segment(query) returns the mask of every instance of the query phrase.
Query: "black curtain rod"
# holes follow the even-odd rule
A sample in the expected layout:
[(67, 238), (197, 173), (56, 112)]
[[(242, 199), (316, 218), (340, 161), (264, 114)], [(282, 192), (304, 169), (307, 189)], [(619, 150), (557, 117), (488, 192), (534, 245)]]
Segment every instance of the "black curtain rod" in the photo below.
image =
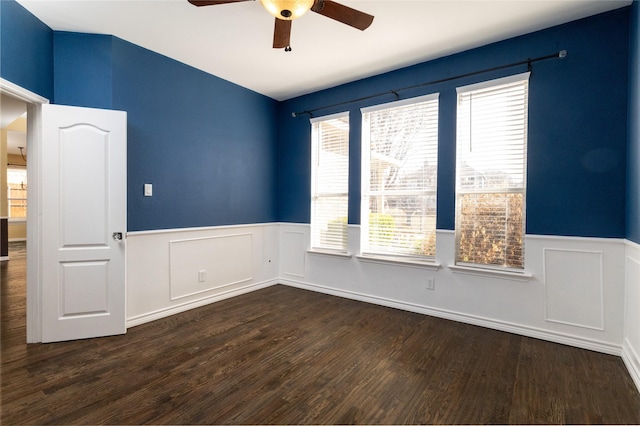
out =
[(347, 104), (354, 103), (374, 98), (391, 94), (395, 96), (398, 101), (400, 98), (399, 91), (408, 90), (449, 81), (472, 76), (504, 69), (522, 65), (528, 65), (530, 71), (533, 63), (550, 59), (557, 58), (561, 59), (567, 56), (567, 50), (560, 50), (559, 52), (552, 54), (522, 61), (499, 66), (445, 78), (431, 81), (415, 85), (378, 93), (363, 97), (308, 110), (292, 113), (292, 117), (297, 117), (303, 114), (313, 117), (313, 113), (320, 110), (327, 109)]

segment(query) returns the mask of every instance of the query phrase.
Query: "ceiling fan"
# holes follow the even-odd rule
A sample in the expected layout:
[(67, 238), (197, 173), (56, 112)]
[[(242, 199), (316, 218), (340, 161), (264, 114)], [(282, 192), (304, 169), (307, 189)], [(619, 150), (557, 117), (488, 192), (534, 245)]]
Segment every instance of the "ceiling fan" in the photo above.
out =
[[(290, 39), (292, 20), (297, 19), (309, 10), (361, 30), (367, 29), (372, 23), (374, 16), (365, 13), (341, 4), (331, 0), (260, 0), (265, 9), (275, 17), (275, 25), (273, 43), (273, 48), (283, 48), (287, 51), (291, 51), (290, 43)], [(255, 1), (253, 0), (187, 0), (192, 4), (196, 6), (206, 6), (247, 1)]]

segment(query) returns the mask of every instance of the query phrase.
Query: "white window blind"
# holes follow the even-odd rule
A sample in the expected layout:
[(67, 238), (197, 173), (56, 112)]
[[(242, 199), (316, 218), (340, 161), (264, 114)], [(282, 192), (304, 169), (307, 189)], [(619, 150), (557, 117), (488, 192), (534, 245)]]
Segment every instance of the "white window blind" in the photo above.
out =
[(435, 256), (438, 122), (438, 95), (435, 94), (362, 109), (363, 116), (362, 139), (362, 169), (361, 244), (363, 253), (398, 256), (429, 257)]
[(312, 126), (312, 177), (311, 200), (311, 249), (326, 249), (346, 252), (347, 248), (348, 187), (349, 167), (349, 113), (345, 113), (311, 120)]
[(456, 264), (520, 270), (524, 268), (524, 242), (527, 143), (528, 87), (529, 73), (518, 75), (464, 87), (458, 88), (456, 174)]

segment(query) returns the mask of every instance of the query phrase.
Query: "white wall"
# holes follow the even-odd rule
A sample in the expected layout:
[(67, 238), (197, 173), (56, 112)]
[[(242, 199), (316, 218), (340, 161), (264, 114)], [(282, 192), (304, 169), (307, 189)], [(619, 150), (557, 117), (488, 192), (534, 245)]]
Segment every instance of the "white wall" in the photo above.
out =
[(127, 327), (134, 326), (180, 312), (277, 283), (279, 258), (278, 241), (278, 224), (257, 224), (256, 225), (134, 232), (127, 234)]
[(622, 357), (638, 389), (640, 389), (640, 245), (627, 240), (626, 244), (625, 265), (625, 304), (624, 309), (625, 321)]
[[(356, 257), (342, 257), (304, 252), (308, 246), (309, 225), (281, 224), (280, 231), (281, 282), (289, 285), (488, 327), (612, 354), (620, 355), (623, 333), (624, 281), (624, 259), (625, 245), (624, 240), (535, 236), (526, 236), (526, 271), (532, 275), (530, 279), (506, 276), (471, 275), (450, 270), (454, 255), (454, 233), (450, 231), (437, 231), (437, 261), (441, 266), (436, 270), (419, 266), (368, 262)], [(358, 254), (359, 226), (349, 226), (350, 252)], [(429, 278), (435, 279), (435, 287), (432, 291), (425, 287)]]

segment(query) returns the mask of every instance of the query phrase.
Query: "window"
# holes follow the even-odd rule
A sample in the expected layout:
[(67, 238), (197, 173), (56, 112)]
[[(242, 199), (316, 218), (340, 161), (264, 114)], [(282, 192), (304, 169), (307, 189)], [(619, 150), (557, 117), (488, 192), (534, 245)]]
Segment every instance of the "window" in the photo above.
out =
[(326, 249), (347, 252), (348, 185), (349, 167), (349, 120), (348, 113), (344, 113), (311, 120), (312, 126), (312, 177), (311, 200), (311, 249)]
[(527, 134), (528, 94), (528, 73), (473, 85), (458, 88), (457, 122), (456, 207), (456, 264), (461, 265), (520, 270), (524, 268), (524, 246)]
[(26, 218), (27, 206), (27, 173), (26, 168), (18, 167), (7, 167), (7, 188), (8, 206), (9, 218)]
[(363, 116), (362, 139), (362, 176), (361, 237), (363, 254), (421, 257), (435, 257), (437, 162), (438, 124), (438, 95), (435, 94), (362, 109)]

